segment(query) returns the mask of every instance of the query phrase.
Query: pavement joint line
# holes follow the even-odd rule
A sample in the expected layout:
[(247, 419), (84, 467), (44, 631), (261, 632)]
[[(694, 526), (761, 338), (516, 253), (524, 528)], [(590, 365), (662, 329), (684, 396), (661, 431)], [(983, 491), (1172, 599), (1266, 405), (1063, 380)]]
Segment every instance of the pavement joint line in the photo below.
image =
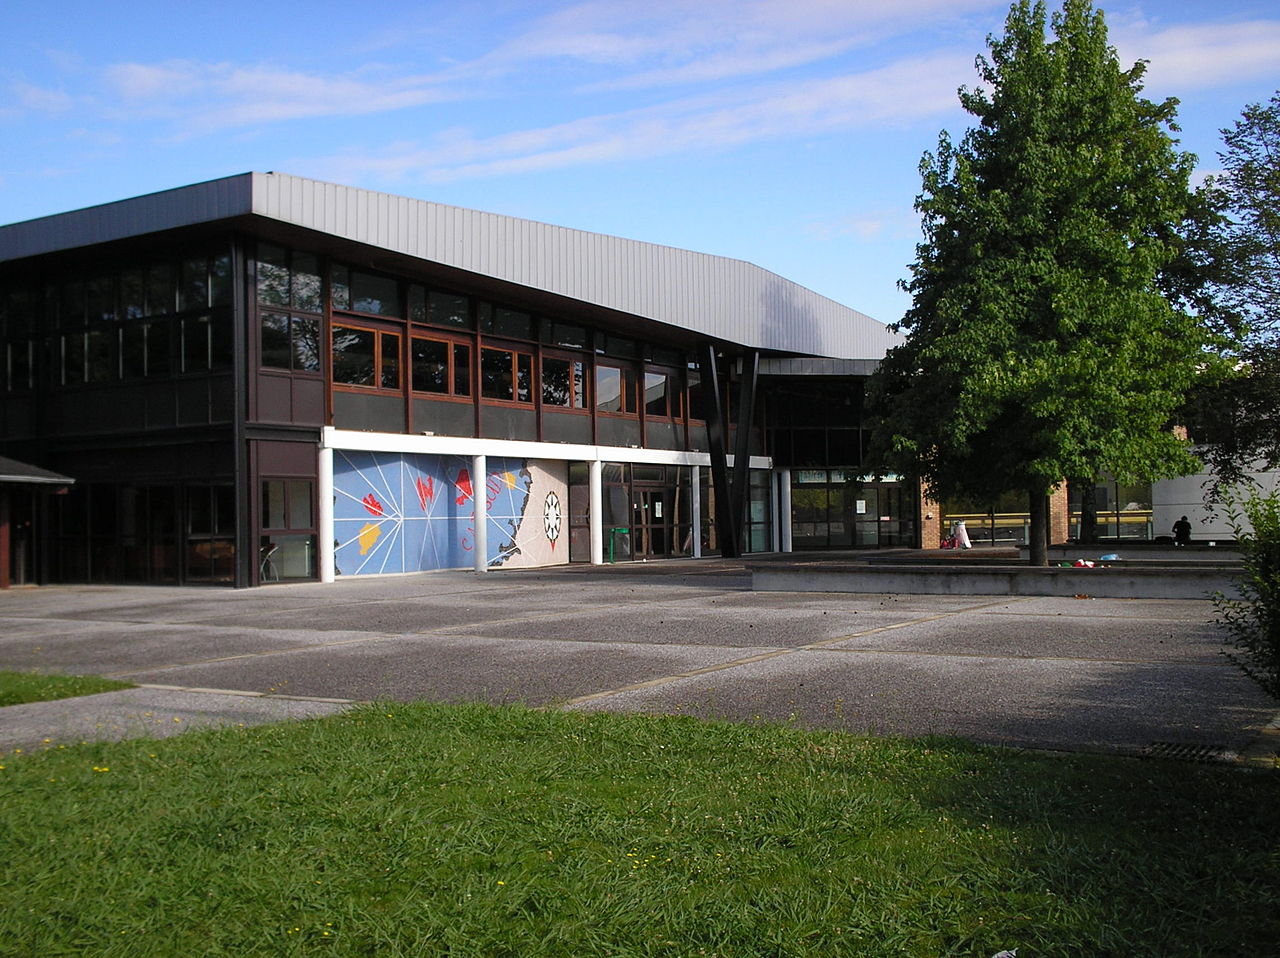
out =
[(779, 649), (700, 668), (584, 695), (558, 703), (558, 707), (567, 708), (606, 698), (623, 693), (656, 687), (685, 679), (714, 673), (779, 657), (822, 648), (831, 643), (945, 618), (982, 609), (999, 603), (986, 603), (908, 621), (792, 648)]
[(229, 695), (250, 698), (259, 698), (292, 701), (350, 705), (367, 704), (359, 700), (353, 699), (260, 692), (252, 690), (219, 689), (213, 688), (180, 686), (149, 683), (139, 683), (136, 687), (145, 689), (203, 694)]

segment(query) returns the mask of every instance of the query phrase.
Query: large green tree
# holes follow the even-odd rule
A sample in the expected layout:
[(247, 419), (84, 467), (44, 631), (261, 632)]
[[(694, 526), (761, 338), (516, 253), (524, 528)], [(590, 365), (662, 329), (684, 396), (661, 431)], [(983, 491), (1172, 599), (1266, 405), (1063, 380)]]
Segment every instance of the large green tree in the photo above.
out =
[(1086, 0), (1070, 0), (1049, 19), (1043, 3), (1022, 1), (1011, 6), (1003, 36), (988, 38), (989, 56), (977, 60), (982, 86), (959, 90), (961, 104), (979, 121), (956, 146), (944, 131), (936, 150), (922, 159), (923, 192), (916, 200), (925, 235), (904, 286), (914, 300), (899, 328), (908, 338), (888, 354), (873, 379), (870, 396), (879, 419), (870, 448), (873, 467), (923, 479), (936, 495), (989, 501), (1012, 490), (1026, 494), (1031, 516), (1031, 562), (1047, 562), (1047, 495), (1063, 481), (1109, 472), (1125, 482), (1193, 472), (1199, 465), (1169, 428), (1204, 345), (1204, 330), (1189, 314), (1175, 309), (1161, 287), (1162, 271), (1177, 257), (1176, 238), (1193, 199), (1187, 183), (1195, 157), (1178, 151), (1171, 136), (1177, 101), (1152, 102), (1140, 96), (1144, 62), (1123, 70), (1108, 42), (1104, 17)]
[(1198, 232), (1188, 235), (1185, 275), (1195, 292), (1194, 307), (1217, 322), (1229, 339), (1226, 366), (1209, 375), (1192, 392), (1188, 410), (1193, 439), (1207, 444), (1203, 453), (1214, 470), (1218, 488), (1246, 481), (1249, 472), (1280, 466), (1280, 95), (1279, 91), (1267, 102), (1248, 105), (1235, 125), (1223, 130), (1222, 173), (1210, 180), (1204, 191), (1219, 215)]

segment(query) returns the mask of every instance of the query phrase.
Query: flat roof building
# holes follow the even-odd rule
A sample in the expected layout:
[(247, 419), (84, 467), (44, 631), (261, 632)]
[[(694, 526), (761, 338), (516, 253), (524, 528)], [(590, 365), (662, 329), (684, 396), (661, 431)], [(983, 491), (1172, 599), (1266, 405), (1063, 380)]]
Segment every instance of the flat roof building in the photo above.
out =
[(870, 318), (751, 263), (274, 173), (248, 173), (0, 228), (0, 454), (75, 480), (64, 495), (12, 499), (8, 564), (15, 580), (259, 584), (272, 581), (445, 568), (488, 568), (816, 548), (919, 544), (917, 490), (861, 480), (863, 380), (898, 337)]

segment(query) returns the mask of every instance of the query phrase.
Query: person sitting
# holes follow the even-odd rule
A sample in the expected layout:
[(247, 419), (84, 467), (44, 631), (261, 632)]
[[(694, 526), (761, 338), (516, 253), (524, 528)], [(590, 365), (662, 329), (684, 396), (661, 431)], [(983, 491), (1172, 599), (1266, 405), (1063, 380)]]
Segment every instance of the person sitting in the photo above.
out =
[(1174, 544), (1178, 547), (1188, 546), (1190, 544), (1191, 526), (1187, 516), (1183, 515), (1179, 520), (1174, 523), (1172, 529), (1174, 536)]

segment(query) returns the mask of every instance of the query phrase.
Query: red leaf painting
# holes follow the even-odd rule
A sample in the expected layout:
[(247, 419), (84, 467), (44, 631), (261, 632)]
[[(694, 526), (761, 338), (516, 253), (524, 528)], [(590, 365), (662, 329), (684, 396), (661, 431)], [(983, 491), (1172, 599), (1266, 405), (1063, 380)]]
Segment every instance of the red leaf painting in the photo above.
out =
[(371, 515), (378, 516), (384, 516), (385, 514), (383, 506), (371, 492), (361, 500), (366, 509)]
[(466, 469), (461, 469), (455, 482), (457, 490), (459, 494), (456, 499), (456, 504), (460, 506), (464, 504), (467, 500), (473, 497), (473, 489), (471, 479), (469, 473)]
[(417, 493), (421, 508), (425, 511), (427, 510), (427, 503), (434, 500), (434, 477), (428, 476), (425, 483), (420, 476), (415, 481)]

